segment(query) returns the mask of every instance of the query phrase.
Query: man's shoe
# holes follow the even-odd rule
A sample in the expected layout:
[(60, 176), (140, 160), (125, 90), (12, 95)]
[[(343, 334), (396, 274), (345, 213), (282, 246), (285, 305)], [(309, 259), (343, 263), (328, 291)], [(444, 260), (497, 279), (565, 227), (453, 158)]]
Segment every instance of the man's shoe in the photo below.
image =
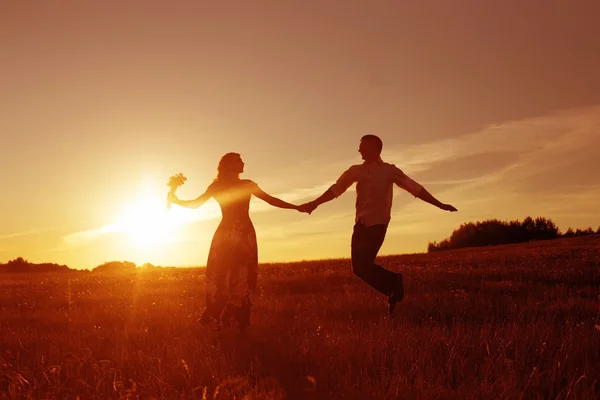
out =
[(402, 300), (404, 296), (403, 278), (401, 273), (397, 273), (397, 284), (395, 290), (388, 298), (388, 311), (391, 316), (396, 308), (396, 304)]

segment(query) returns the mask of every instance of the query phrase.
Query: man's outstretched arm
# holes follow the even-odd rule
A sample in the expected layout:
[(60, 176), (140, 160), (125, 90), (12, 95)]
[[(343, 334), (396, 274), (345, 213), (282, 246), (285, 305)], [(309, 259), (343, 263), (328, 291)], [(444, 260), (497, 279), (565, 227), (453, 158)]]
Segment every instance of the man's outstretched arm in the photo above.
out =
[(454, 206), (447, 204), (441, 202), (432, 195), (423, 187), (419, 184), (406, 175), (399, 169), (394, 166), (394, 182), (400, 187), (406, 190), (418, 198), (443, 210), (453, 212), (458, 210)]
[(310, 202), (304, 204), (299, 207), (299, 211), (304, 212), (311, 213), (320, 205), (338, 197), (346, 191), (356, 180), (356, 168), (351, 167), (343, 173), (334, 185), (333, 185), (328, 189), (318, 198)]
[(448, 211), (454, 212), (458, 210), (453, 206), (449, 204), (445, 204), (441, 202), (432, 195), (424, 188), (422, 187), (417, 197), (422, 200), (439, 208), (443, 210)]

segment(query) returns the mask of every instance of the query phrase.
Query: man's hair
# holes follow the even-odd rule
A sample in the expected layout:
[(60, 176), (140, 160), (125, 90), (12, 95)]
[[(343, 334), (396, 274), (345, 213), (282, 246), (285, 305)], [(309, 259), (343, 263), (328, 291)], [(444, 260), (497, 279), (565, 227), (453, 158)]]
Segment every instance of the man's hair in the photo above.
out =
[(379, 153), (381, 153), (383, 147), (383, 143), (381, 139), (377, 136), (372, 134), (367, 134), (362, 137), (361, 140), (366, 140), (370, 141), (375, 144), (377, 149), (378, 149)]

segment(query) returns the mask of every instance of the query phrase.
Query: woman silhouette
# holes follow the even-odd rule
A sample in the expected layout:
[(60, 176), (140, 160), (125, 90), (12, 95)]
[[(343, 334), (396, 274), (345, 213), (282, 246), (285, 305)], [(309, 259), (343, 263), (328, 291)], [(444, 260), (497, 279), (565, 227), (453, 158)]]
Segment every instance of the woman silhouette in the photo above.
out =
[(206, 273), (206, 308), (200, 319), (201, 324), (209, 324), (215, 328), (229, 325), (243, 330), (249, 325), (253, 294), (256, 286), (258, 261), (256, 233), (248, 212), (252, 194), (275, 207), (298, 210), (298, 206), (291, 204), (269, 195), (260, 189), (257, 184), (250, 180), (240, 179), (239, 175), (243, 172), (244, 164), (238, 153), (227, 153), (219, 160), (217, 177), (201, 196), (193, 200), (179, 200), (174, 193), (169, 193), (168, 199), (171, 203), (188, 208), (198, 208), (211, 198), (215, 198), (221, 207), (222, 219), (213, 237), (208, 257)]

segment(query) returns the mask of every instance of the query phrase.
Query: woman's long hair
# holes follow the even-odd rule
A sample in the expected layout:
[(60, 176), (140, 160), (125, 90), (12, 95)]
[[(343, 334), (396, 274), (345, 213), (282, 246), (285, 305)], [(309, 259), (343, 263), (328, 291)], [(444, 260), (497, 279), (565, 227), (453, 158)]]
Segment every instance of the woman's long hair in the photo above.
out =
[(230, 182), (236, 180), (239, 176), (240, 172), (239, 168), (239, 164), (240, 154), (231, 152), (224, 155), (220, 160), (218, 164), (217, 171), (217, 176), (215, 181), (222, 182)]

